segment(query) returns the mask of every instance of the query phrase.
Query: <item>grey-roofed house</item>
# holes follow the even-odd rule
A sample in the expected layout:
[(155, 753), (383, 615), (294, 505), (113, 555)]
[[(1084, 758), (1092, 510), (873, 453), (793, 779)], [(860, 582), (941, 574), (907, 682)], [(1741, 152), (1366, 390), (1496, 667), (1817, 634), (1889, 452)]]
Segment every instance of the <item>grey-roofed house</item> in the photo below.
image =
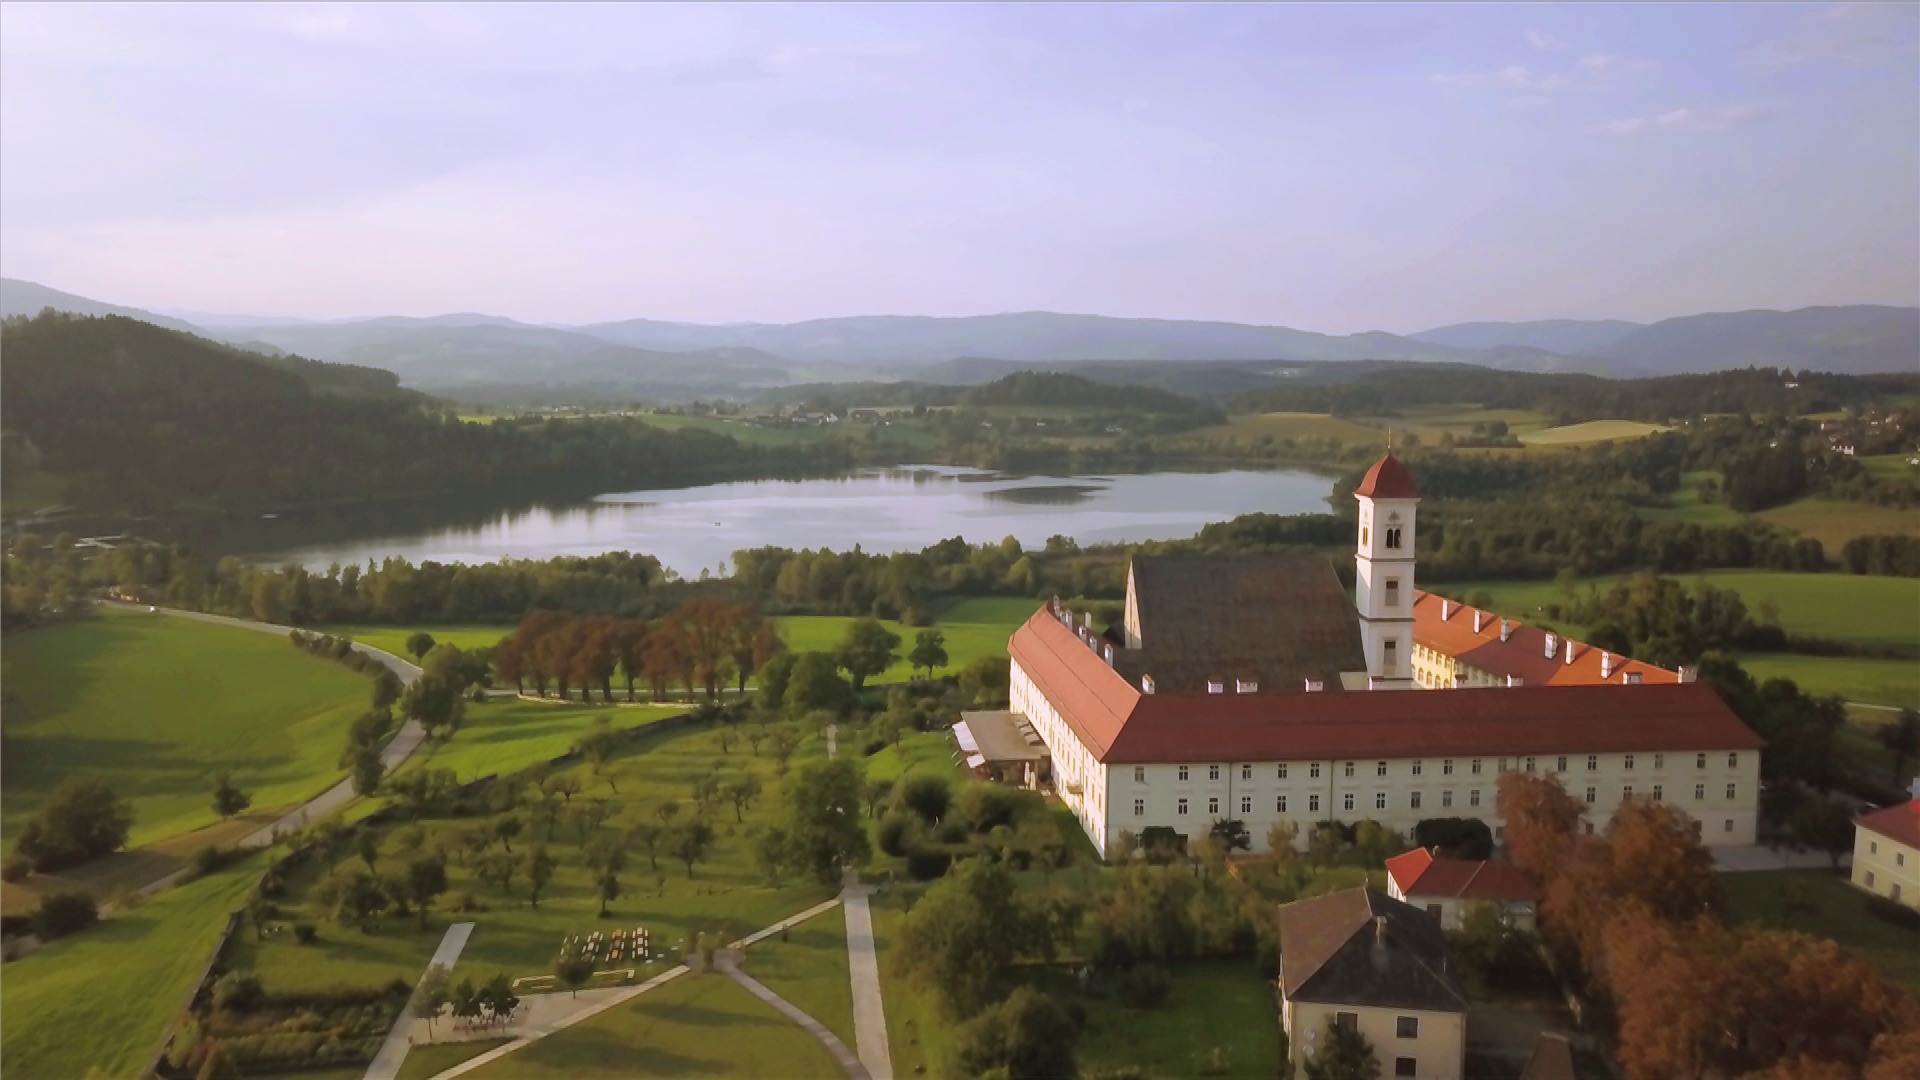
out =
[(1278, 909), (1282, 1024), (1289, 1036), (1289, 1053), (1297, 1069), (1313, 1058), (1328, 1039), (1329, 1023), (1359, 1033), (1371, 1046), (1381, 1066), (1381, 1077), (1456, 1080), (1464, 1075), (1467, 999), (1438, 924), (1422, 910), (1363, 886), (1292, 903)]

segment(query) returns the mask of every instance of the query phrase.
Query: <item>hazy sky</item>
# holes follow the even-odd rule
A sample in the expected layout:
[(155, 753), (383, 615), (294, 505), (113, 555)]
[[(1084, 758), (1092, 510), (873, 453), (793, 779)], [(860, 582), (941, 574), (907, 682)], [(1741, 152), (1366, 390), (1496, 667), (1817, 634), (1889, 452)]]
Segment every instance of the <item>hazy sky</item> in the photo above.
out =
[(1557, 316), (1649, 319), (1703, 310), (1920, 299), (1920, 6), (645, 6), (210, 6), (0, 6), (0, 272), (117, 303), (162, 309), (334, 316), (479, 310), (540, 322), (624, 318), (779, 321), (863, 313), (969, 314), (1032, 309), (1273, 323), (1334, 332)]

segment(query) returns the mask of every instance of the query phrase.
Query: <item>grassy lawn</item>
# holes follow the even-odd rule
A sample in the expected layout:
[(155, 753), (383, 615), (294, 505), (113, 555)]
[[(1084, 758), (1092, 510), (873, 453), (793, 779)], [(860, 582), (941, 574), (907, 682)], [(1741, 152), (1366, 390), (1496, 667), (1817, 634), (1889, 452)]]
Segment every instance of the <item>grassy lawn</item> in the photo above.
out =
[(1902, 509), (1852, 501), (1810, 498), (1758, 513), (1757, 518), (1797, 533), (1820, 540), (1829, 558), (1835, 560), (1847, 541), (1863, 535), (1893, 535), (1920, 536), (1920, 509)]
[(338, 761), (349, 723), (368, 706), (371, 680), (336, 664), (298, 652), (278, 637), (182, 619), (113, 611), (88, 619), (9, 636), (4, 654), (6, 753), (0, 768), (0, 808), (10, 835), (59, 781), (77, 771), (98, 774), (132, 802), (137, 816), (130, 843), (144, 844), (217, 821), (209, 803), (214, 774), (225, 767), (261, 808), (301, 803), (342, 776)]
[(1566, 446), (1583, 445), (1613, 440), (1636, 439), (1667, 430), (1659, 425), (1629, 421), (1605, 420), (1585, 422), (1529, 432), (1520, 435), (1521, 442), (1528, 446)]
[(1738, 524), (1745, 517), (1725, 504), (1723, 491), (1708, 502), (1704, 497), (1703, 485), (1710, 480), (1718, 487), (1722, 486), (1719, 473), (1709, 470), (1690, 472), (1683, 475), (1680, 489), (1670, 496), (1666, 506), (1640, 509), (1640, 516), (1650, 521), (1695, 524), (1706, 526), (1724, 526)]
[(448, 643), (463, 649), (489, 648), (498, 644), (501, 639), (512, 633), (514, 627), (505, 625), (468, 625), (410, 627), (337, 625), (318, 628), (323, 632), (339, 636), (347, 636), (354, 640), (408, 659), (413, 659), (405, 646), (406, 639), (412, 634), (423, 630), (431, 635), (437, 644)]
[(1248, 961), (1193, 962), (1169, 967), (1172, 989), (1165, 1003), (1154, 1010), (1135, 1010), (1110, 997), (1082, 994), (1070, 974), (1061, 968), (1028, 971), (1032, 983), (1063, 1000), (1079, 999), (1086, 1009), (1087, 1023), (1076, 1046), (1082, 1070), (1111, 1070), (1133, 1065), (1150, 1077), (1186, 1077), (1208, 1075), (1243, 1077), (1272, 1077), (1279, 1062), (1279, 1023), (1271, 989)]
[(462, 783), (489, 775), (513, 772), (567, 753), (578, 738), (591, 730), (598, 719), (605, 718), (617, 730), (631, 729), (686, 710), (682, 705), (592, 706), (511, 699), (500, 699), (468, 706), (457, 737), (443, 745), (430, 745), (408, 762), (407, 768), (427, 767), (453, 769)]
[(688, 974), (621, 1006), (550, 1036), (469, 1074), (477, 1080), (592, 1080), (599, 1078), (726, 1076), (730, 1077), (837, 1078), (844, 1074), (822, 1044), (731, 980), (719, 974)]
[(938, 614), (940, 624), (983, 624), (1007, 627), (1009, 633), (1034, 615), (1040, 605), (1040, 600), (1024, 597), (966, 597), (958, 600)]
[(1920, 708), (1920, 665), (1910, 659), (1868, 659), (1849, 657), (1819, 657), (1794, 654), (1747, 654), (1740, 658), (1741, 665), (1757, 680), (1778, 677), (1792, 679), (1801, 689), (1811, 693), (1840, 695), (1848, 700), (1877, 704)]
[[(948, 666), (936, 670), (936, 674), (948, 674), (983, 656), (1007, 656), (1007, 641), (1015, 629), (1038, 609), (1038, 601), (1023, 601), (1024, 610), (1016, 615), (1012, 606), (999, 600), (967, 601), (959, 609), (976, 617), (999, 616), (988, 622), (961, 622), (948, 615), (931, 628), (944, 632)], [(847, 616), (793, 616), (776, 619), (790, 650), (797, 652), (828, 652), (838, 649), (850, 624), (857, 620)], [(901, 638), (900, 659), (885, 672), (868, 680), (872, 684), (909, 681), (915, 673), (905, 658), (922, 629), (887, 620), (883, 625)]]
[[(1920, 936), (1878, 919), (1865, 910), (1866, 894), (1852, 887), (1841, 873), (1814, 869), (1769, 871), (1720, 875), (1729, 899), (1728, 923), (1735, 925), (1756, 922), (1830, 938), (1873, 964), (1891, 981), (1920, 994)], [(1783, 915), (1783, 889), (1790, 880), (1804, 882), (1815, 910), (1810, 914)]]
[(870, 906), (890, 1050), (895, 1076), (943, 1075), (941, 1066), (952, 1040), (954, 1025), (941, 1016), (935, 999), (914, 985), (894, 977), (887, 963), (900, 934), (906, 911), (905, 891), (893, 890), (870, 898)]
[(257, 855), (216, 874), (165, 893), (94, 928), (8, 964), (0, 984), (0, 1043), (4, 1043), (6, 1072), (18, 1077), (80, 1077), (96, 1066), (107, 1076), (129, 1076), (145, 1064), (196, 981), (230, 912), (241, 904), (264, 864)]
[[(397, 1074), (396, 1080), (428, 1080), (446, 1070), (496, 1048), (509, 1040), (505, 1039), (483, 1039), (451, 1043), (440, 1043), (414, 1047), (410, 1049)], [(355, 1068), (351, 1073), (357, 1079), (364, 1074), (365, 1068)], [(307, 1077), (314, 1074), (302, 1073), (300, 1077)]]
[(1295, 412), (1271, 412), (1232, 416), (1226, 423), (1198, 429), (1191, 433), (1191, 438), (1212, 440), (1257, 441), (1264, 438), (1303, 440), (1328, 440), (1349, 445), (1379, 445), (1384, 443), (1384, 432), (1381, 428), (1326, 414)]
[(789, 930), (787, 941), (775, 936), (752, 946), (743, 970), (829, 1029), (851, 1048), (856, 1044), (844, 910), (835, 908)]
[[(692, 785), (717, 765), (722, 777), (756, 774), (766, 792), (737, 823), (731, 803), (714, 810), (715, 851), (688, 876), (685, 866), (662, 853), (655, 871), (642, 848), (633, 848), (608, 920), (599, 919), (578, 827), (564, 817), (548, 838), (544, 826), (531, 824), (511, 845), (516, 855), (543, 838), (559, 866), (537, 909), (529, 903), (524, 877), (515, 878), (508, 892), (479, 880), (463, 855), (449, 862), (450, 892), (421, 931), (417, 918), (385, 917), (368, 933), (329, 920), (311, 894), (329, 866), (358, 861), (345, 851), (324, 867), (318, 859), (291, 876), (282, 922), (312, 921), (320, 928), (321, 944), (299, 946), (289, 933), (258, 942), (249, 932), (235, 950), (234, 965), (256, 969), (270, 990), (316, 989), (338, 984), (368, 985), (399, 977), (411, 982), (419, 976), (448, 923), (471, 920), (478, 924), (461, 957), (455, 976), (482, 979), (502, 970), (515, 977), (547, 973), (562, 937), (646, 926), (657, 944), (676, 949), (684, 935), (697, 929), (730, 940), (789, 916), (833, 894), (829, 886), (790, 880), (780, 888), (769, 887), (751, 860), (751, 835), (777, 814), (776, 766), (764, 743), (758, 757), (740, 740), (724, 755), (709, 728), (666, 729), (630, 742), (616, 763), (617, 795), (585, 766), (574, 767), (583, 788), (570, 802), (605, 800), (609, 813), (604, 830), (657, 820), (654, 809), (670, 800), (680, 803), (682, 818), (693, 814)], [(419, 822), (426, 849), (450, 845), (455, 835), (488, 819), (456, 818)], [(401, 868), (393, 834), (406, 826), (387, 826), (382, 833), (383, 853), (376, 864), (384, 874)], [(454, 913), (463, 893), (485, 910)], [(469, 732), (462, 730), (447, 747), (456, 753)]]
[(1908, 465), (1909, 454), (1896, 453), (1889, 454), (1862, 456), (1856, 459), (1871, 475), (1885, 479), (1911, 479), (1920, 480), (1920, 466)]
[(864, 776), (870, 780), (883, 779), (895, 781), (908, 774), (931, 773), (947, 776), (955, 784), (966, 781), (968, 775), (960, 765), (953, 760), (954, 746), (952, 737), (947, 731), (912, 732), (903, 736), (897, 745), (887, 747), (864, 761)]

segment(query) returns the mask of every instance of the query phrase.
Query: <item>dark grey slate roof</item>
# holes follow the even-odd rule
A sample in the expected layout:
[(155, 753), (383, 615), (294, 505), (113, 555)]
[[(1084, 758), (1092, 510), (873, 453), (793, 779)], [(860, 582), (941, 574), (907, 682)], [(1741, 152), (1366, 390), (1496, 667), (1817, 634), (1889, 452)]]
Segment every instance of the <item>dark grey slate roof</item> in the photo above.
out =
[(1464, 989), (1448, 958), (1445, 938), (1436, 920), (1424, 912), (1364, 886), (1281, 906), (1278, 913), (1282, 989), (1288, 998), (1327, 1004), (1460, 1012), (1468, 1009)]
[(1261, 693), (1301, 691), (1307, 678), (1322, 681), (1329, 692), (1340, 689), (1339, 673), (1366, 669), (1357, 614), (1327, 559), (1317, 556), (1253, 555), (1187, 556), (1135, 556), (1131, 567), (1141, 632), (1141, 649), (1116, 652), (1115, 667), (1137, 687), (1141, 674), (1152, 675), (1158, 693), (1203, 693), (1209, 680), (1221, 680), (1232, 694), (1235, 680), (1253, 679)]

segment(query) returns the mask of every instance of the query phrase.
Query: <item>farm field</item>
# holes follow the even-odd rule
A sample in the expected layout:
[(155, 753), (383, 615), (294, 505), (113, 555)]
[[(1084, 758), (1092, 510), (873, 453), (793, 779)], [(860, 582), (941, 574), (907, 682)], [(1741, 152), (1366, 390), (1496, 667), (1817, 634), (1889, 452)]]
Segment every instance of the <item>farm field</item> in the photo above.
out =
[(1396, 431), (1411, 431), (1424, 440), (1436, 442), (1445, 434), (1451, 434), (1458, 438), (1473, 437), (1475, 426), (1501, 422), (1507, 424), (1509, 433), (1518, 436), (1551, 427), (1551, 419), (1546, 413), (1534, 410), (1489, 408), (1461, 405), (1443, 405), (1402, 409), (1395, 417), (1368, 418), (1368, 423), (1382, 428), (1391, 427)]
[(260, 808), (293, 804), (315, 795), (343, 775), (337, 762), (349, 723), (368, 705), (371, 680), (344, 667), (300, 652), (275, 636), (188, 620), (108, 609), (97, 617), (9, 636), (4, 656), (7, 747), (0, 786), (5, 829), (11, 835), (62, 778), (82, 771), (102, 776), (133, 804), (137, 816), (129, 844), (142, 845), (215, 822), (209, 799), (215, 771), (226, 768)]
[(603, 717), (616, 730), (631, 729), (686, 710), (683, 705), (591, 706), (554, 701), (547, 703), (511, 698), (469, 704), (456, 738), (443, 745), (428, 743), (404, 767), (408, 770), (416, 768), (452, 769), (463, 784), (487, 775), (513, 772), (564, 754)]
[[(1865, 907), (1866, 895), (1849, 884), (1842, 873), (1812, 868), (1720, 875), (1728, 895), (1728, 925), (1756, 922), (1832, 939), (1877, 967), (1891, 981), (1920, 994), (1920, 934), (1899, 928), (1873, 916)], [(1815, 910), (1810, 914), (1785, 915), (1783, 889), (1789, 882), (1798, 881), (1807, 889)]]
[(1682, 477), (1680, 489), (1670, 496), (1666, 506), (1641, 508), (1638, 515), (1648, 521), (1693, 524), (1704, 526), (1722, 526), (1739, 524), (1745, 518), (1726, 504), (1722, 495), (1716, 495), (1710, 502), (1704, 497), (1703, 486), (1711, 481), (1718, 490), (1720, 486), (1720, 476), (1716, 471), (1707, 470), (1684, 473)]
[(549, 1036), (468, 1074), (475, 1080), (593, 1080), (632, 1077), (726, 1076), (832, 1080), (844, 1075), (825, 1047), (788, 1019), (721, 974), (686, 974), (621, 1006)]
[(1872, 475), (1885, 479), (1909, 479), (1920, 480), (1920, 466), (1909, 464), (1909, 459), (1915, 455), (1895, 453), (1889, 454), (1862, 456), (1855, 459)]
[(1321, 413), (1287, 412), (1256, 413), (1231, 416), (1226, 423), (1197, 429), (1189, 434), (1196, 439), (1254, 441), (1262, 439), (1329, 440), (1348, 445), (1372, 446), (1384, 443), (1384, 432), (1381, 428)]
[(1800, 534), (1820, 540), (1829, 558), (1836, 559), (1847, 541), (1864, 535), (1893, 535), (1920, 536), (1920, 509), (1901, 509), (1854, 501), (1809, 498), (1758, 513), (1759, 519)]
[(261, 871), (262, 858), (256, 855), (215, 874), (164, 893), (69, 940), (54, 943), (7, 965), (0, 989), (0, 1041), (4, 1041), (8, 1074), (23, 1077), (80, 1077), (97, 1067), (103, 1076), (132, 1076), (144, 1065), (197, 980), (232, 910), (240, 906)]
[(1637, 439), (1668, 430), (1659, 425), (1630, 421), (1605, 420), (1591, 421), (1533, 431), (1520, 435), (1521, 442), (1528, 446), (1577, 446), (1613, 440)]
[(1791, 679), (1803, 690), (1810, 693), (1839, 695), (1847, 700), (1882, 705), (1920, 708), (1920, 663), (1912, 659), (1876, 659), (1849, 657), (1823, 657), (1792, 654), (1744, 654), (1739, 662), (1757, 680), (1779, 677)]
[(773, 936), (751, 947), (741, 969), (818, 1021), (851, 1048), (856, 1045), (845, 914), (841, 908), (836, 907), (789, 930), (786, 940)]

